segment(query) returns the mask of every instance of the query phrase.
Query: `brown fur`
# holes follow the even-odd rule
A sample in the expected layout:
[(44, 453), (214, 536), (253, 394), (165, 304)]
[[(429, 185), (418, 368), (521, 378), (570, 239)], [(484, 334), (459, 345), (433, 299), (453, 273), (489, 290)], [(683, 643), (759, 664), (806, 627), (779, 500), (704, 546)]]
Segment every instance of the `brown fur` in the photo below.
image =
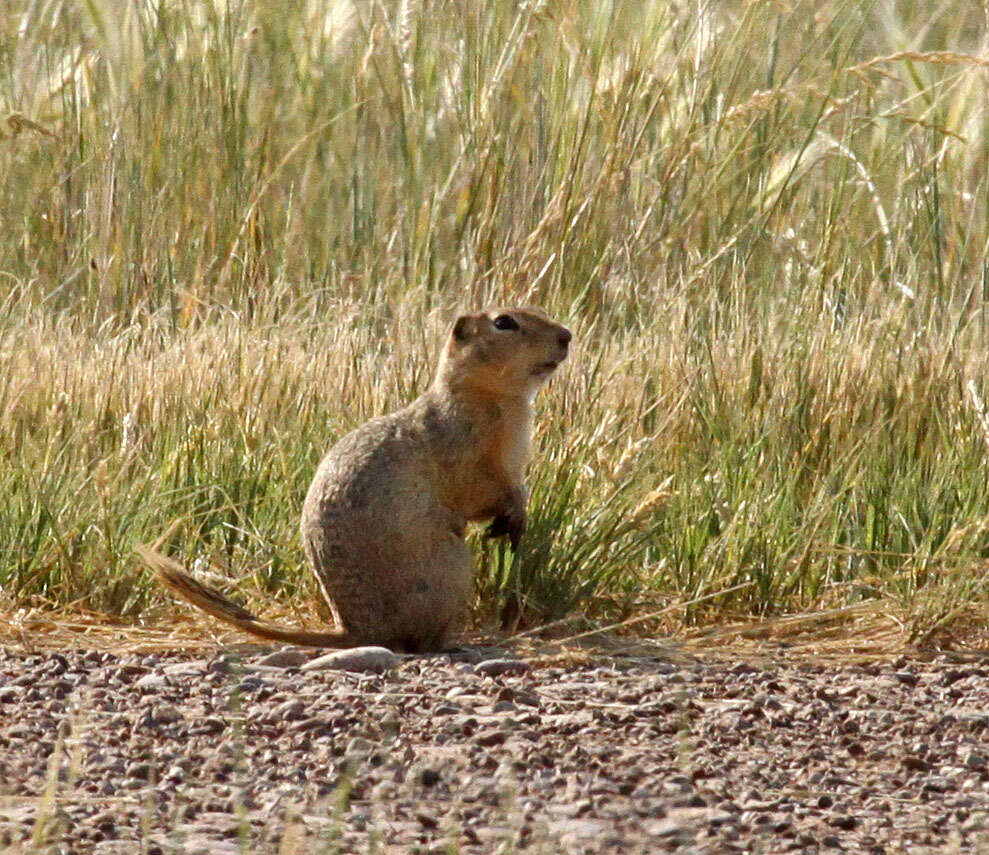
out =
[(335, 647), (376, 644), (412, 651), (441, 649), (462, 621), (473, 582), (474, 563), (464, 541), (465, 523), (492, 519), (488, 535), (508, 535), (514, 548), (525, 529), (525, 497), (522, 479), (531, 440), (533, 399), (539, 387), (567, 355), (570, 332), (533, 310), (495, 308), (458, 318), (447, 339), (432, 387), (406, 409), (372, 420), (344, 437), (325, 455), (310, 486), (302, 512), (301, 529), (304, 547), (338, 627), (333, 632), (313, 633), (271, 626), (193, 579), (175, 562), (145, 547), (138, 552), (170, 588), (212, 615), (258, 637), (310, 646)]

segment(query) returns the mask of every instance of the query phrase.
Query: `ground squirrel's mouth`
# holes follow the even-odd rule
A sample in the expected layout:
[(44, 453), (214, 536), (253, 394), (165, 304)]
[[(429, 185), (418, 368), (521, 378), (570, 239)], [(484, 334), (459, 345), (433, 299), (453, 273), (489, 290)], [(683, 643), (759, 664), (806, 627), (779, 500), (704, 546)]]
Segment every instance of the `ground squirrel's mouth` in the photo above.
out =
[(531, 373), (536, 376), (543, 376), (551, 374), (559, 365), (559, 361), (552, 360), (544, 362), (538, 364), (532, 369)]

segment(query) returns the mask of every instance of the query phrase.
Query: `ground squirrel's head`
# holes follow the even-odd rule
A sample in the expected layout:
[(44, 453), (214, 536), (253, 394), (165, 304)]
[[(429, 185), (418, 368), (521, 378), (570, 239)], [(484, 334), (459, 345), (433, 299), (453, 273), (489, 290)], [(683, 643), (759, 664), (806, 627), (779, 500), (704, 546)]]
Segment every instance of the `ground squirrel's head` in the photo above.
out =
[(473, 314), (462, 315), (455, 322), (445, 345), (437, 375), (437, 382), (448, 387), (470, 388), (497, 396), (532, 396), (566, 357), (572, 336), (567, 328), (554, 322), (540, 312), (530, 309), (496, 307)]

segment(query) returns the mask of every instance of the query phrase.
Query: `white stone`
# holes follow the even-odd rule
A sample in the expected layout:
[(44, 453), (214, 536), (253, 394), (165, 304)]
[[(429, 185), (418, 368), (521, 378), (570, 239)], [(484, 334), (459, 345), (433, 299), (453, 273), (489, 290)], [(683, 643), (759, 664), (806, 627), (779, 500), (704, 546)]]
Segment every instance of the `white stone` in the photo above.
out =
[(261, 667), (287, 668), (296, 667), (303, 665), (309, 661), (310, 657), (307, 653), (296, 648), (288, 648), (275, 651), (264, 656), (254, 664)]
[(311, 660), (302, 666), (302, 670), (340, 670), (358, 672), (368, 672), (381, 673), (395, 666), (399, 659), (396, 654), (384, 647), (369, 646), (335, 651)]

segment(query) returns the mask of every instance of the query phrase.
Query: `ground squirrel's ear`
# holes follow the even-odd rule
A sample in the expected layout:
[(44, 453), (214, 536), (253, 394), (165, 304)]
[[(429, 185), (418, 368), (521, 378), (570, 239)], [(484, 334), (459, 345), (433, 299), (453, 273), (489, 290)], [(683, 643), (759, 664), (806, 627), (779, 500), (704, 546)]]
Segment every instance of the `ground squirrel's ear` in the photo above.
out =
[(474, 331), (474, 317), (467, 315), (462, 315), (457, 320), (454, 325), (452, 332), (454, 338), (459, 341), (465, 341)]

